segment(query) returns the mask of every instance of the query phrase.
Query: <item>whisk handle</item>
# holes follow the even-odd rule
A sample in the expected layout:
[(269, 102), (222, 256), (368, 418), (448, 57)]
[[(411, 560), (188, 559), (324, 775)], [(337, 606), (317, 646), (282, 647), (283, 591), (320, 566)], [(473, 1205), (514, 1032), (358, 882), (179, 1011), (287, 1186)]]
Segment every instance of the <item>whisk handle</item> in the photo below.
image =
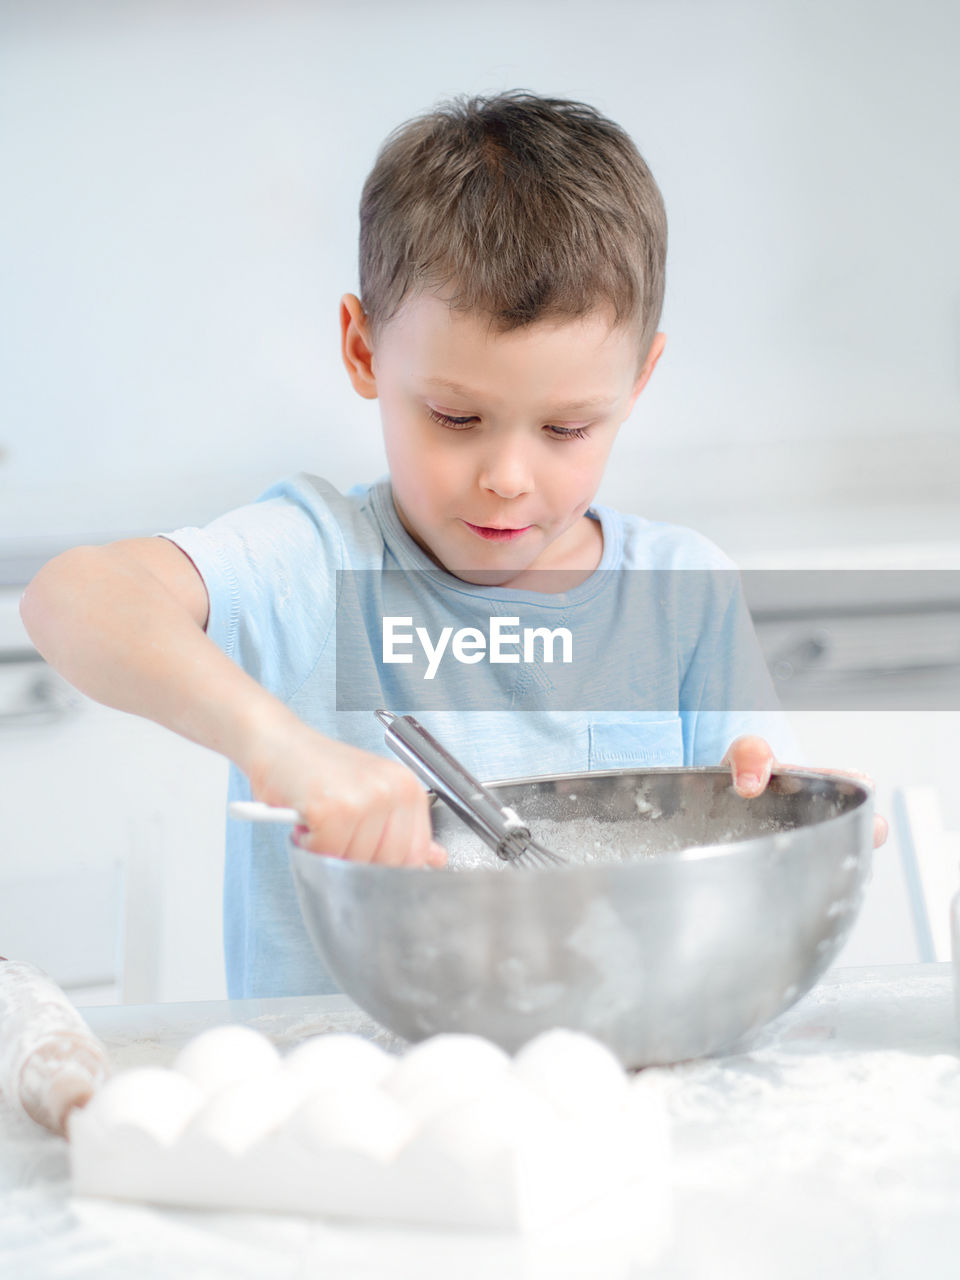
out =
[(387, 711), (379, 710), (375, 713), (386, 727), (385, 743), (401, 759), (458, 814), (467, 825), (494, 850), (498, 850), (506, 836), (529, 835), (528, 829), (518, 824), (515, 815), (503, 808), (490, 792), (471, 774), (411, 715), (397, 716)]

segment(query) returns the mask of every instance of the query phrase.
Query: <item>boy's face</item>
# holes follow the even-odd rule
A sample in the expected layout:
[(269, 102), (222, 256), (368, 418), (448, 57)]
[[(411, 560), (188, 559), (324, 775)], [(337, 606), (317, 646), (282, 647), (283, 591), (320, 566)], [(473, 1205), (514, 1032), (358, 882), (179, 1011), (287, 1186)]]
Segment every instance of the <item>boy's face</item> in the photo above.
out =
[(658, 333), (639, 378), (636, 369), (636, 341), (633, 329), (615, 328), (599, 313), (567, 322), (539, 322), (503, 335), (493, 331), (485, 317), (454, 311), (434, 292), (409, 298), (372, 347), (359, 299), (347, 294), (341, 308), (344, 359), (357, 392), (380, 401), (385, 444), (396, 508), (407, 531), (438, 564), (465, 581), (500, 586), (530, 586), (529, 572), (547, 569), (589, 573), (598, 565), (603, 545), (599, 523), (583, 516), (599, 486), (613, 441), (661, 353), (665, 337)]

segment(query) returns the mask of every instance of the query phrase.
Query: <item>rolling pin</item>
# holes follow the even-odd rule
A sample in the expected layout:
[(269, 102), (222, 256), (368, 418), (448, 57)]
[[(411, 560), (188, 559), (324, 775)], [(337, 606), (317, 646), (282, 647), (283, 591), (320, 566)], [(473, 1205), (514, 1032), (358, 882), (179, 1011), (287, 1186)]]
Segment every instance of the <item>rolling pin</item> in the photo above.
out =
[(33, 1121), (66, 1138), (69, 1117), (73, 1109), (84, 1106), (109, 1073), (107, 1052), (61, 989), (38, 967), (26, 961), (0, 959), (0, 1091), (11, 1105), (19, 1106)]

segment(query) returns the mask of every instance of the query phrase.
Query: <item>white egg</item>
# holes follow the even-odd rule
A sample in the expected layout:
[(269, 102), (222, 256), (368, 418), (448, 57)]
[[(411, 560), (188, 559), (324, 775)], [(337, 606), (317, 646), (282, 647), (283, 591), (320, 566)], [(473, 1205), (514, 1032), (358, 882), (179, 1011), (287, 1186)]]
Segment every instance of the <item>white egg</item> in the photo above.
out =
[(341, 1083), (378, 1084), (393, 1070), (394, 1058), (380, 1047), (358, 1035), (342, 1034), (317, 1035), (301, 1044), (286, 1056), (284, 1063), (287, 1070), (302, 1075), (315, 1083), (317, 1088), (331, 1088)]
[(209, 1094), (241, 1080), (272, 1071), (279, 1065), (279, 1056), (273, 1045), (266, 1037), (246, 1026), (234, 1024), (210, 1029), (189, 1041), (180, 1052), (174, 1064), (175, 1069), (193, 1080)]
[(247, 1078), (226, 1086), (211, 1097), (195, 1116), (189, 1128), (189, 1137), (200, 1135), (234, 1155), (239, 1155), (267, 1135), (278, 1130), (302, 1101), (300, 1092), (289, 1085), (298, 1083), (279, 1067), (270, 1073)]
[(203, 1093), (193, 1081), (174, 1071), (152, 1066), (144, 1066), (123, 1071), (109, 1079), (87, 1106), (87, 1113), (116, 1134), (126, 1128), (138, 1129), (151, 1135), (162, 1143), (172, 1144), (203, 1103)]
[(290, 1118), (287, 1130), (309, 1147), (316, 1149), (343, 1149), (368, 1155), (380, 1160), (390, 1160), (416, 1130), (416, 1120), (395, 1100), (373, 1084), (351, 1086), (343, 1085), (328, 1092), (313, 1095)]
[(502, 1049), (480, 1036), (453, 1033), (434, 1036), (411, 1049), (397, 1064), (383, 1082), (383, 1088), (419, 1119), (424, 1119), (448, 1108), (483, 1094), (499, 1079), (511, 1070), (511, 1059)]
[(556, 1109), (511, 1075), (505, 1075), (492, 1082), (485, 1093), (459, 1103), (425, 1121), (420, 1132), (420, 1141), (468, 1168), (478, 1167), (506, 1151), (517, 1151), (525, 1147), (538, 1147), (555, 1137), (563, 1122)]
[(564, 1116), (590, 1121), (607, 1115), (625, 1105), (629, 1088), (627, 1075), (617, 1058), (607, 1047), (589, 1035), (565, 1029), (554, 1029), (537, 1036), (521, 1049), (515, 1059), (515, 1069), (520, 1079), (532, 1089), (553, 1104)]

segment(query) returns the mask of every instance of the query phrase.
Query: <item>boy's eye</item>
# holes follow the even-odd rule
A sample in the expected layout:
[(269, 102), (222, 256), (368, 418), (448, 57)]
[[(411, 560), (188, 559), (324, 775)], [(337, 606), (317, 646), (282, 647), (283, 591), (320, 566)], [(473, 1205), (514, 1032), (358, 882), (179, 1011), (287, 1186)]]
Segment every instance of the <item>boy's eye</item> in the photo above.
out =
[(574, 438), (581, 439), (586, 437), (586, 432), (584, 428), (564, 428), (553, 426), (547, 426), (547, 430), (551, 433), (558, 439), (565, 439)]
[[(469, 425), (476, 419), (472, 417), (453, 417), (429, 408), (429, 415), (432, 420), (443, 426), (454, 429), (461, 429)], [(554, 439), (586, 438), (586, 431), (582, 428), (564, 428), (546, 424), (545, 429)]]
[(430, 408), (429, 413), (430, 417), (439, 424), (447, 427), (458, 428), (468, 425), (473, 419), (469, 417), (459, 418), (448, 416)]

